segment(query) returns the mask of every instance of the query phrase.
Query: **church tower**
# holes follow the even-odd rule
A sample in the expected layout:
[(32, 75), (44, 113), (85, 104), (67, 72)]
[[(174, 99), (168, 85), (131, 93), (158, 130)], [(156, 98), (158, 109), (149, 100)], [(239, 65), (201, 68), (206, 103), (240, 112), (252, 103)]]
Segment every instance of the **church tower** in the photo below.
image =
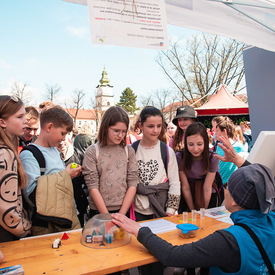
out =
[(114, 87), (109, 84), (110, 81), (107, 76), (107, 73), (104, 66), (104, 69), (102, 73), (102, 77), (100, 81), (99, 80), (100, 84), (95, 88), (97, 88), (96, 101), (96, 110), (102, 112), (106, 111), (109, 107), (114, 106), (114, 101), (113, 88)]

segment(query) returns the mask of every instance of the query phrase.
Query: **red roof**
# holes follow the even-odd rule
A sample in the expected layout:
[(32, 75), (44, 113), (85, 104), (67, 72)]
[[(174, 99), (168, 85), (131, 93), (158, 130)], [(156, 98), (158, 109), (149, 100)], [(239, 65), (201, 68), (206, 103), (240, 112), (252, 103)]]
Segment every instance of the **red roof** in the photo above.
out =
[(198, 116), (215, 115), (220, 115), (241, 114), (249, 114), (249, 110), (248, 105), (235, 96), (234, 97), (228, 89), (223, 84), (219, 91), (215, 94), (211, 96), (207, 103), (196, 109)]
[[(80, 120), (96, 120), (96, 115), (95, 110), (89, 109), (79, 109), (77, 115), (77, 119)], [(66, 108), (65, 110), (72, 116), (74, 117), (76, 112), (76, 109), (70, 108)]]
[[(163, 113), (170, 112), (171, 110), (171, 109), (175, 111), (180, 107), (184, 105), (190, 105), (195, 102), (198, 101), (198, 98), (193, 99), (195, 100), (186, 101), (182, 102), (182, 101), (172, 103), (168, 105), (163, 109), (162, 110)], [(200, 105), (200, 102), (196, 103), (199, 105)]]

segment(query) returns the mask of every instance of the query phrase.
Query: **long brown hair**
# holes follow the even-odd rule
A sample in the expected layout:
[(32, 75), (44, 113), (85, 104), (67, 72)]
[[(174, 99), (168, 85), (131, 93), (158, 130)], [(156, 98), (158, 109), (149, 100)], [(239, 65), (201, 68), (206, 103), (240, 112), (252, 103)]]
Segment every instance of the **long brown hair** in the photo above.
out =
[(183, 171), (191, 170), (191, 168), (193, 161), (193, 157), (191, 153), (189, 151), (187, 145), (187, 137), (194, 135), (201, 135), (204, 141), (204, 149), (202, 155), (202, 164), (203, 162), (202, 169), (202, 173), (204, 172), (208, 172), (210, 167), (209, 152), (209, 140), (206, 128), (203, 124), (199, 122), (195, 122), (195, 123), (190, 124), (187, 128), (185, 132), (184, 141), (184, 150), (183, 167)]
[[(17, 171), (18, 175), (18, 184), (20, 188), (24, 188), (27, 184), (26, 174), (25, 173), (21, 162), (18, 155), (18, 137), (15, 138), (17, 139), (11, 140), (5, 132), (5, 131), (1, 126), (0, 128), (0, 142), (11, 150), (12, 150), (17, 161), (17, 165), (18, 167)], [(24, 104), (22, 100), (17, 97), (13, 97), (6, 95), (1, 95), (0, 98), (0, 118), (4, 120), (6, 120), (11, 116), (20, 110)]]
[[(122, 107), (116, 106), (112, 106), (105, 112), (99, 129), (98, 136), (97, 138), (100, 143), (101, 146), (105, 146), (107, 145), (108, 135), (108, 127), (113, 126), (118, 122), (126, 123), (125, 124), (128, 130), (129, 124), (129, 118), (126, 112)], [(121, 145), (124, 146), (126, 145), (126, 134), (123, 140), (122, 139)]]
[(182, 129), (177, 125), (177, 128), (174, 135), (172, 145), (173, 150), (176, 152), (183, 148), (183, 137), (184, 133)]
[[(185, 133), (179, 126), (177, 122), (177, 128), (174, 135), (172, 145), (173, 150), (176, 152), (180, 150), (184, 147), (184, 144), (183, 137)], [(190, 118), (194, 121), (192, 123), (196, 122), (196, 119), (194, 118)]]

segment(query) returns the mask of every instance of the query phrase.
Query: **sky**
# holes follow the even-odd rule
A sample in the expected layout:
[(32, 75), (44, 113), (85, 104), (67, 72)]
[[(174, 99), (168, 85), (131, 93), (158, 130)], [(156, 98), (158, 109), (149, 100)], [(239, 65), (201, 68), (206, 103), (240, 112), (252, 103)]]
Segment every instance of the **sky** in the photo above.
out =
[[(27, 83), (30, 87), (32, 95), (31, 103), (36, 106), (44, 100), (46, 95), (46, 85), (59, 85), (61, 90), (56, 103), (62, 104), (70, 102), (74, 90), (83, 90), (85, 94), (85, 108), (91, 108), (90, 98), (94, 97), (102, 72), (105, 66), (117, 103), (123, 90), (130, 87), (137, 96), (139, 107), (141, 96), (146, 96), (157, 90), (166, 89), (175, 90), (172, 84), (164, 74), (156, 61), (158, 50), (113, 46), (91, 45), (90, 30), (87, 6), (67, 2), (60, 0), (0, 0), (0, 93), (5, 94), (10, 88), (12, 82)], [(194, 30), (168, 25), (168, 31), (169, 39), (183, 38), (195, 34)]]

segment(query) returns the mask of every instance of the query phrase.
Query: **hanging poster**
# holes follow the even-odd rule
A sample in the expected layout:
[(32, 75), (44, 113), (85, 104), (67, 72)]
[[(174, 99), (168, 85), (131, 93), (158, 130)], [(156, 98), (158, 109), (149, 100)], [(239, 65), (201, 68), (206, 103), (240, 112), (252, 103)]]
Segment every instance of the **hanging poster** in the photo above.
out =
[(168, 49), (169, 47), (167, 32), (167, 24), (165, 6), (164, 0), (88, 0), (89, 15), (92, 41), (93, 44), (126, 46), (133, 47), (156, 49)]

